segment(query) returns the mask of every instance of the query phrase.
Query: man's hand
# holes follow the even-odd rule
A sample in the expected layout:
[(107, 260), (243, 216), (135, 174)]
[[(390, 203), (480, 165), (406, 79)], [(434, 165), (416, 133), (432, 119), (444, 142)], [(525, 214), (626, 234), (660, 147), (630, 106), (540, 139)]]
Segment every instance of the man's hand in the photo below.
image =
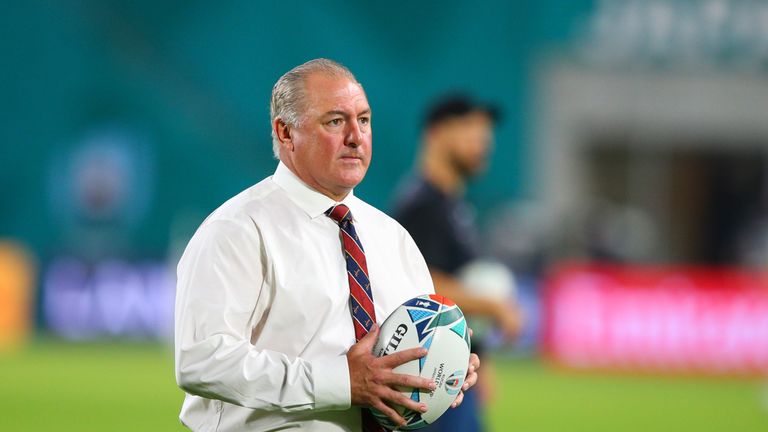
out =
[(521, 309), (518, 305), (504, 302), (497, 302), (495, 307), (493, 316), (498, 327), (502, 332), (503, 337), (508, 341), (512, 341), (518, 337), (523, 325), (523, 317)]
[(415, 376), (395, 373), (391, 370), (400, 365), (425, 356), (428, 350), (422, 348), (414, 348), (377, 358), (372, 354), (372, 350), (378, 337), (379, 331), (379, 326), (375, 324), (365, 337), (352, 346), (346, 355), (350, 374), (351, 390), (351, 401), (353, 405), (372, 407), (386, 415), (396, 423), (402, 425), (406, 424), (406, 420), (394, 410), (390, 405), (399, 405), (418, 412), (426, 412), (426, 405), (412, 400), (394, 388), (397, 386), (422, 389), (429, 392), (436, 388), (432, 380)]
[[(480, 366), (480, 361), (478, 355), (472, 352), (470, 355), (467, 373), (462, 389), (457, 396), (455, 400), (451, 405), (451, 408), (456, 408), (462, 403), (464, 396), (464, 392), (476, 384), (478, 379), (477, 371)], [(473, 334), (473, 330), (469, 327), (470, 338)]]

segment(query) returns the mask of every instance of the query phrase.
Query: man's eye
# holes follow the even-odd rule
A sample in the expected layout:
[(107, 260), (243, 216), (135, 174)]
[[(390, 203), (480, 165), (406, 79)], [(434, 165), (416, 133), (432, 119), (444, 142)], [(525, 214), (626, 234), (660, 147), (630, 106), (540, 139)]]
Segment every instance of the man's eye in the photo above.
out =
[(338, 126), (342, 124), (342, 119), (338, 118), (336, 118), (329, 121), (328, 124), (332, 126)]
[(362, 125), (368, 125), (370, 122), (370, 118), (368, 117), (361, 117), (360, 116), (359, 121)]

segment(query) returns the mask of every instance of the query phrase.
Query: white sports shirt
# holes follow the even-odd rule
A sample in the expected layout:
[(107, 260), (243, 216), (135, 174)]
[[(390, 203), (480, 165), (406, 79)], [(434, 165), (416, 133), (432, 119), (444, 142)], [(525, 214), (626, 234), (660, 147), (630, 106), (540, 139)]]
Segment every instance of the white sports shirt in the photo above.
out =
[[(359, 409), (351, 406), (349, 373), (345, 354), (355, 341), (348, 300), (349, 290), (338, 225), (323, 213), (336, 202), (305, 185), (281, 162), (274, 175), (243, 191), (218, 208), (203, 222), (189, 243), (179, 263), (175, 323), (175, 362), (177, 383), (187, 392), (180, 414), (181, 421), (193, 431), (264, 431), (295, 427), (310, 431), (361, 431)], [(399, 305), (417, 295), (435, 292), (425, 261), (407, 231), (387, 215), (350, 194), (342, 202), (351, 209), (357, 233), (365, 250), (379, 325)]]

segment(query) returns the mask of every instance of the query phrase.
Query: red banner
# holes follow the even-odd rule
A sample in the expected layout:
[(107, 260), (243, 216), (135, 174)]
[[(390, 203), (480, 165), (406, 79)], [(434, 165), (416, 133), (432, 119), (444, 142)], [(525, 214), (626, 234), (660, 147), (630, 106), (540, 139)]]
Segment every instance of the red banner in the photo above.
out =
[(545, 349), (551, 359), (566, 366), (585, 369), (599, 368), (725, 374), (768, 374), (768, 273), (728, 269), (629, 267), (589, 265), (571, 265), (560, 268), (552, 274), (545, 286)]

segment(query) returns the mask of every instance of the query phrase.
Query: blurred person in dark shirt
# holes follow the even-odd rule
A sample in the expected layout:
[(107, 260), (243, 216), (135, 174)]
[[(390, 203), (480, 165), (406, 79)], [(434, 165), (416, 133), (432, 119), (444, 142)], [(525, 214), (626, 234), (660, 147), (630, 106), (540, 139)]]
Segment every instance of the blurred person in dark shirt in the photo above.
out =
[[(417, 173), (400, 188), (396, 197), (394, 216), (409, 232), (424, 256), (434, 282), (436, 292), (453, 299), (469, 317), (481, 317), (491, 319), (509, 341), (520, 331), (521, 314), (515, 305), (474, 294), (464, 284), (459, 276), (461, 269), (481, 257), (480, 244), (472, 210), (463, 197), (468, 179), (484, 171), (493, 142), (493, 128), (498, 118), (498, 112), (495, 107), (478, 103), (466, 95), (454, 94), (437, 99), (426, 113)], [(454, 431), (482, 431), (477, 392), (467, 392), (461, 407), (451, 410), (425, 430)], [(490, 383), (488, 373), (480, 373), (480, 387), (486, 381), (486, 391)], [(474, 352), (482, 351), (480, 341), (474, 338), (472, 342)]]

